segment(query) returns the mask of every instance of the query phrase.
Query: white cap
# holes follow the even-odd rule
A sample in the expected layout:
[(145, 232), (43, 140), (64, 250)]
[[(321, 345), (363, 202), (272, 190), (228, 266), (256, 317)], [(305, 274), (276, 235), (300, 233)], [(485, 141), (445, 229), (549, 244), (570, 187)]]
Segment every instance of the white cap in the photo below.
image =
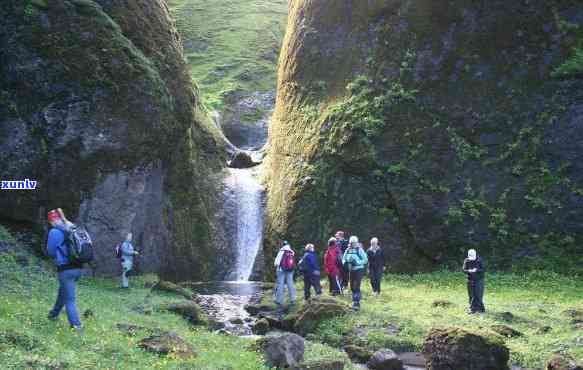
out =
[(476, 260), (477, 256), (477, 253), (475, 249), (472, 249), (468, 250), (468, 259), (472, 261)]
[(357, 242), (359, 241), (357, 236), (351, 236), (349, 239), (349, 243), (351, 244), (355, 243), (359, 243)]

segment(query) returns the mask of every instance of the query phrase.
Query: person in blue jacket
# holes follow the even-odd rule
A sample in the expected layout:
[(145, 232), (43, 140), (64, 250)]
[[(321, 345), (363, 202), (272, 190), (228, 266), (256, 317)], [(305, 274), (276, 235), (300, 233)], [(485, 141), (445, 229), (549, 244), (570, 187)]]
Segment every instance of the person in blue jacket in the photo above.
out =
[(65, 244), (65, 232), (70, 224), (66, 219), (60, 209), (48, 212), (47, 218), (50, 225), (52, 226), (48, 234), (47, 247), (47, 252), (49, 256), (53, 258), (57, 268), (59, 285), (58, 293), (55, 305), (48, 315), (48, 319), (53, 320), (57, 320), (61, 311), (65, 307), (70, 326), (78, 331), (82, 328), (76, 305), (76, 283), (82, 275), (82, 264), (71, 263), (68, 257), (67, 248)]
[(311, 287), (313, 287), (317, 296), (321, 296), (321, 291), (320, 276), (321, 276), (319, 263), (318, 258), (315, 252), (315, 248), (313, 244), (307, 244), (305, 247), (305, 252), (301, 262), (300, 267), (303, 273), (304, 277), (304, 296), (305, 300), (310, 299), (311, 293)]
[(363, 249), (356, 236), (351, 236), (349, 240), (349, 244), (342, 258), (342, 262), (349, 274), (350, 287), (352, 292), (352, 298), (353, 302), (352, 306), (353, 310), (357, 311), (360, 309), (361, 291), (361, 282), (364, 275), (365, 267), (369, 261), (366, 253)]

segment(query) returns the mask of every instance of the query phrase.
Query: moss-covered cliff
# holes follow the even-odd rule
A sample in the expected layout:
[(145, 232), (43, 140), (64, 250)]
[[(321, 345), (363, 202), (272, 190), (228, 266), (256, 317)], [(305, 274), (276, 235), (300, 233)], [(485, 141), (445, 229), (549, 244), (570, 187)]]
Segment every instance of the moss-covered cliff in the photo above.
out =
[(566, 0), (517, 2), (456, 0), (443, 3), (429, 0), (321, 1), (292, 0), (286, 35), (280, 58), (276, 111), (270, 131), (267, 181), (269, 194), (266, 256), (272, 255), (278, 237), (301, 243), (315, 240), (320, 246), (335, 229), (344, 229), (365, 239), (378, 235), (390, 257), (391, 266), (398, 271), (430, 269), (451, 261), (458, 264), (466, 248), (474, 246), (496, 267), (521, 266), (553, 267), (565, 271), (580, 269), (583, 219), (583, 106), (580, 51), (583, 44), (583, 7), (580, 2)]
[(198, 98), (184, 62), (181, 42), (163, 0), (53, 0), (11, 0), (0, 3), (0, 14), (3, 20), (0, 26), (0, 162), (0, 179), (35, 179), (39, 181), (38, 190), (29, 192), (1, 192), (0, 197), (0, 218), (44, 225), (46, 210), (60, 206), (74, 219), (86, 224), (94, 238), (97, 250), (96, 270), (112, 274), (119, 268), (111, 250), (126, 232), (133, 231), (137, 246), (144, 252), (139, 264), (141, 271), (159, 271), (168, 278), (205, 278), (210, 274), (209, 254), (213, 224), (213, 174), (221, 169), (220, 160), (223, 149), (199, 108)]

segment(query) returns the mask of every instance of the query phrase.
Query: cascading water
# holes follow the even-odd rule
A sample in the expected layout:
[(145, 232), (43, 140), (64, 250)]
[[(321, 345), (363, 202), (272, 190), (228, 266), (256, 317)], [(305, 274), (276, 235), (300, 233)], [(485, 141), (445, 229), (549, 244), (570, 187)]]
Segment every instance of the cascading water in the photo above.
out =
[(255, 178), (253, 169), (240, 169), (228, 168), (229, 174), (225, 181), (225, 184), (229, 193), (227, 206), (231, 213), (231, 220), (233, 227), (233, 245), (236, 255), (234, 266), (231, 267), (231, 272), (227, 275), (226, 280), (233, 281), (248, 281), (252, 273), (256, 258), (262, 246), (263, 230), (263, 205), (264, 189)]

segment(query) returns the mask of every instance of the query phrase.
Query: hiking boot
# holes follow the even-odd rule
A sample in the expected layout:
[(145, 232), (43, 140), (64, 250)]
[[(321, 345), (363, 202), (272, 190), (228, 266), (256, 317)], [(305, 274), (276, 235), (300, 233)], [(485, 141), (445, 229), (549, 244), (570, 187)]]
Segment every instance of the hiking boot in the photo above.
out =
[(51, 321), (58, 321), (59, 317), (59, 315), (53, 316), (50, 312), (47, 316), (47, 319)]
[(83, 327), (80, 325), (73, 325), (72, 327), (71, 325), (72, 330), (76, 333), (78, 334), (82, 334), (83, 332)]

